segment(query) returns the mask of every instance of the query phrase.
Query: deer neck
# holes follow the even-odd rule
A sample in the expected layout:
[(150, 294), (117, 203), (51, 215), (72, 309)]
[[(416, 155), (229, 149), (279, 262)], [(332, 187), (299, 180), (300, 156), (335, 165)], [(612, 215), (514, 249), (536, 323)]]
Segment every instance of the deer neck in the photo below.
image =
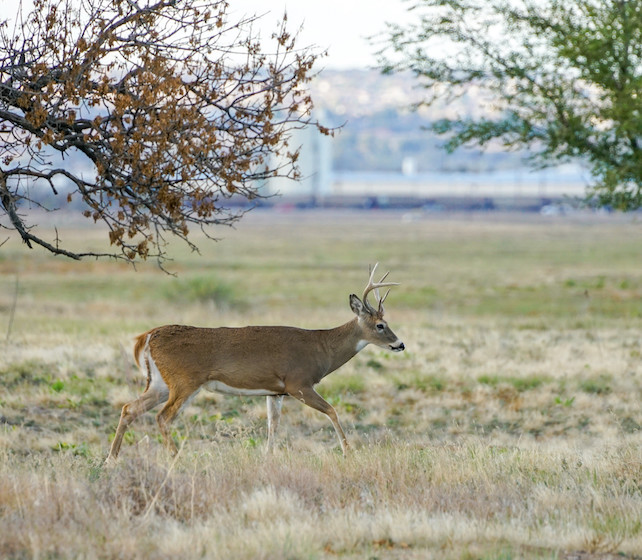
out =
[(361, 330), (358, 324), (358, 319), (356, 318), (347, 323), (336, 328), (325, 331), (325, 349), (329, 358), (328, 363), (328, 369), (326, 375), (337, 369), (348, 361), (364, 348), (367, 343), (363, 341)]

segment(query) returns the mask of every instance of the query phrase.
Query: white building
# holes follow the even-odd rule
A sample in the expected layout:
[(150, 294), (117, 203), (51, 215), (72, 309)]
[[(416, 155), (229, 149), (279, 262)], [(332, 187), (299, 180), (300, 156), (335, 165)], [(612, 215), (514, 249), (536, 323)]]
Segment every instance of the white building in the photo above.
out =
[(297, 162), (301, 177), (298, 182), (284, 177), (277, 177), (269, 179), (261, 191), (267, 195), (277, 194), (294, 197), (308, 197), (316, 199), (320, 199), (332, 193), (332, 160), (331, 137), (321, 134), (313, 125), (300, 129), (296, 129), (292, 131), (289, 143), (291, 150), (299, 148), (299, 158)]

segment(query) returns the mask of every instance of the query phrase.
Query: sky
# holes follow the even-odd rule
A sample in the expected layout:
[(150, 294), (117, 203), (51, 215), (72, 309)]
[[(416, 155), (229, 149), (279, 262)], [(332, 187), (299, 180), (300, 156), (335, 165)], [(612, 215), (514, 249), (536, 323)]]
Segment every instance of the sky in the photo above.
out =
[(320, 63), (327, 68), (362, 68), (374, 66), (377, 60), (373, 53), (377, 50), (366, 38), (385, 31), (387, 21), (401, 23), (409, 19), (407, 12), (408, 3), (401, 0), (271, 0), (231, 0), (230, 5), (231, 9), (243, 10), (248, 14), (262, 14), (268, 12), (264, 19), (270, 29), (274, 29), (274, 22), (287, 10), (288, 21), (294, 28), (303, 25), (300, 37), (302, 45), (316, 45), (322, 50), (328, 49), (328, 56)]
[[(329, 55), (320, 62), (321, 67), (342, 69), (371, 67), (376, 65), (375, 47), (368, 42), (367, 37), (378, 34), (385, 30), (387, 21), (401, 23), (409, 20), (407, 12), (408, 2), (399, 0), (230, 0), (229, 13), (243, 15), (264, 15), (261, 19), (259, 26), (268, 36), (276, 27), (277, 20), (287, 11), (290, 29), (294, 30), (303, 25), (298, 44), (302, 46), (314, 45), (322, 51), (327, 49)], [(0, 0), (0, 17), (15, 13), (21, 0)], [(25, 5), (30, 0), (22, 0)]]

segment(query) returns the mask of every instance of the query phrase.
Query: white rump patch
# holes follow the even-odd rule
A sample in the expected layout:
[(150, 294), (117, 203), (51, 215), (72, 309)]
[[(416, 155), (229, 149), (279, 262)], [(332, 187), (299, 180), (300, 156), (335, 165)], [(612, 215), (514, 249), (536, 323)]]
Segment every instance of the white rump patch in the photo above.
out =
[(220, 393), (229, 395), (242, 396), (274, 396), (280, 394), (276, 392), (263, 389), (245, 389), (233, 387), (219, 381), (209, 381), (203, 386), (207, 391)]
[(151, 355), (151, 352), (149, 348), (149, 339), (151, 335), (148, 335), (143, 354), (144, 363), (149, 370), (150, 380), (150, 385), (149, 389), (165, 395), (169, 395), (169, 389), (162, 376)]
[(156, 367), (156, 363), (152, 357), (152, 353), (148, 352), (147, 356), (146, 356), (149, 367), (149, 372), (151, 375), (151, 380), (149, 384), (149, 388), (157, 392), (165, 395), (169, 395), (169, 388), (165, 382), (162, 375), (160, 374), (160, 370)]
[(370, 343), (366, 340), (361, 340), (357, 343), (356, 347), (356, 351), (359, 352), (369, 344)]

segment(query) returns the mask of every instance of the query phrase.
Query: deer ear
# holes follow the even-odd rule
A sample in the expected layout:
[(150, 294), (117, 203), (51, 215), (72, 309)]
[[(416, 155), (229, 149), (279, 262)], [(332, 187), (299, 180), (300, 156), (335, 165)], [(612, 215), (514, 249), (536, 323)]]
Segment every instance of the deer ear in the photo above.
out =
[(362, 302), (355, 294), (350, 294), (350, 306), (353, 312), (358, 316), (367, 313), (365, 306)]

